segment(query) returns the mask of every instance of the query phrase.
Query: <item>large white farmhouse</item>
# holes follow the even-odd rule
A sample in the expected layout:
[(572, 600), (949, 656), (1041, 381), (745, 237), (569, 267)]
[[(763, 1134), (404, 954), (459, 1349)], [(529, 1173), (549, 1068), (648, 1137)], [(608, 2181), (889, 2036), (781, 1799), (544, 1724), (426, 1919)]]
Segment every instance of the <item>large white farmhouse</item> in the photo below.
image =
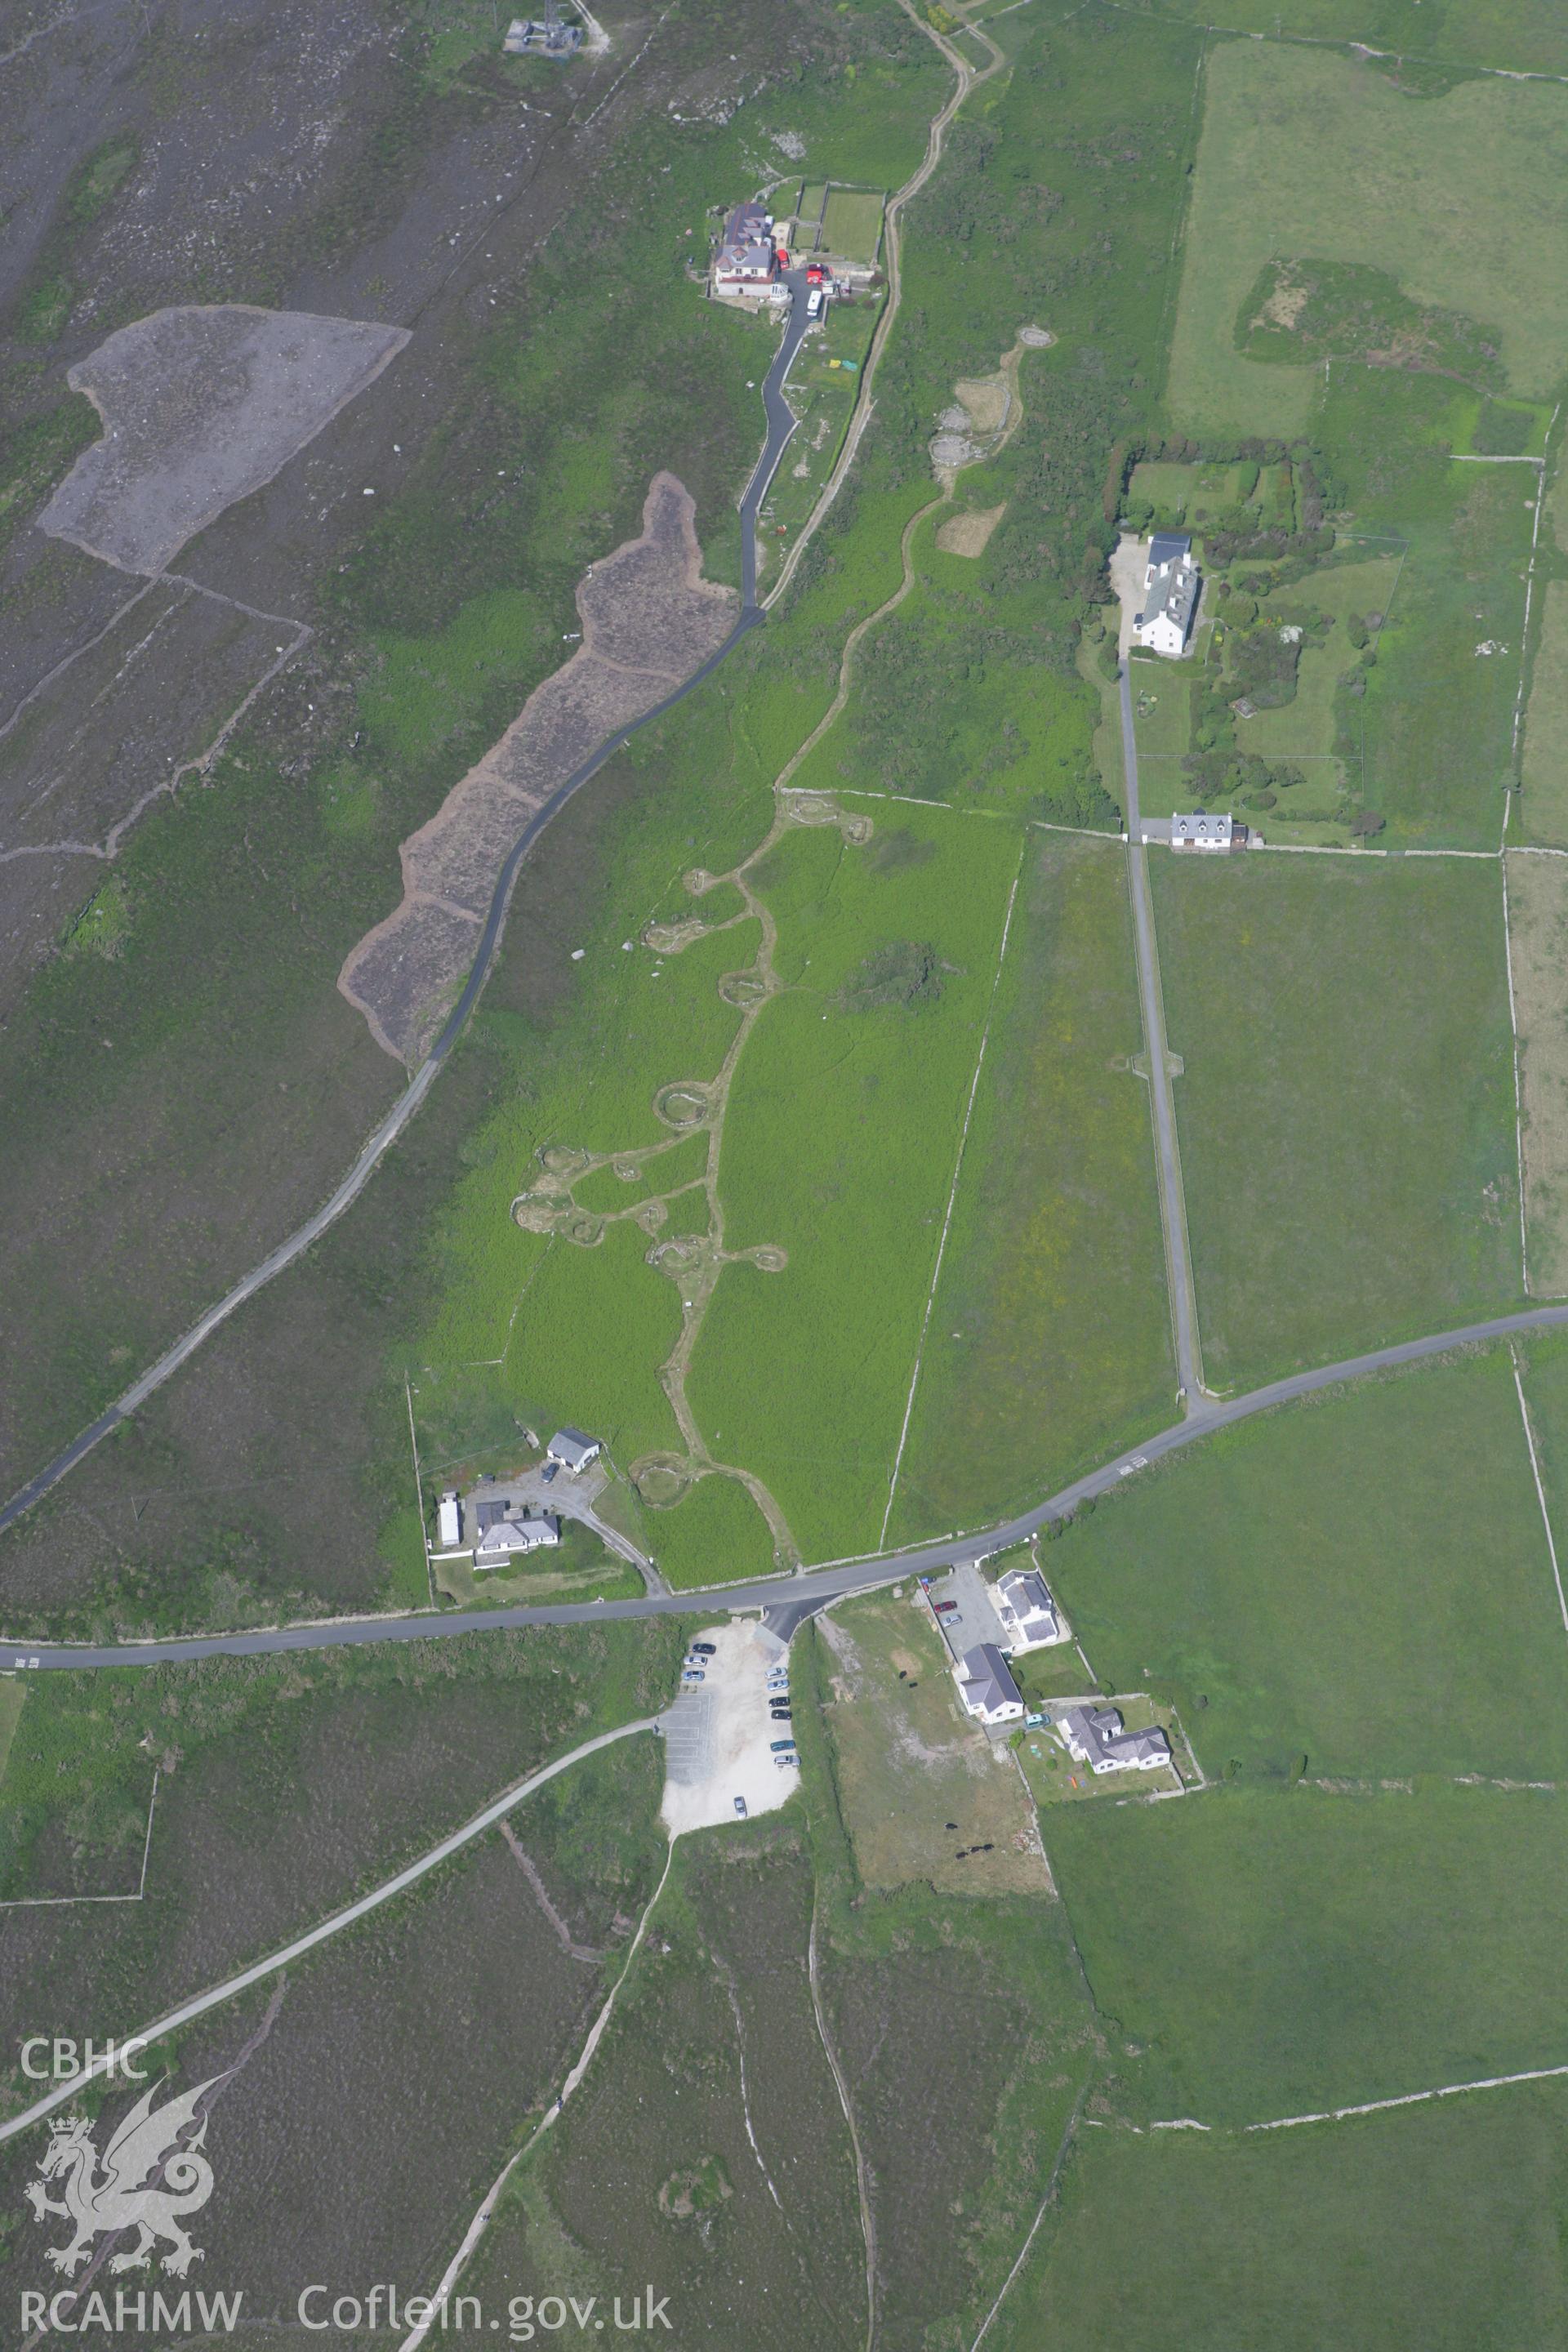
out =
[(1139, 646), (1167, 657), (1180, 656), (1186, 647), (1198, 602), (1202, 577), (1191, 558), (1191, 538), (1182, 534), (1156, 532), (1151, 539), (1145, 577), (1144, 605), (1134, 625)]

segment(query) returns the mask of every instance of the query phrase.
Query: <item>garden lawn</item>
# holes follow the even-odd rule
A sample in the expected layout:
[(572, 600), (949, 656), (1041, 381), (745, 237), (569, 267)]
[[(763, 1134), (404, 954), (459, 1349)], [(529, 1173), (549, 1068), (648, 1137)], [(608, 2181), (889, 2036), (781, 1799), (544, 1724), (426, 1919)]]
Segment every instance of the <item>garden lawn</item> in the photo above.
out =
[(1568, 88), (1492, 78), (1464, 81), (1445, 95), (1405, 94), (1361, 61), (1309, 47), (1250, 41), (1216, 45), (1206, 63), (1206, 109), (1188, 225), (1167, 395), (1173, 423), (1185, 433), (1290, 436), (1306, 425), (1314, 383), (1312, 369), (1247, 362), (1235, 349), (1240, 314), (1264, 264), (1275, 257), (1369, 265), (1393, 274), (1413, 299), (1465, 312), (1492, 333), (1516, 393), (1545, 397), (1568, 366), (1568, 289), (1553, 259), (1568, 230)]
[(1442, 2084), (1568, 2063), (1561, 1996), (1561, 1953), (1568, 1924), (1568, 1795), (1424, 1781), (1375, 1793), (1218, 1790), (1157, 1805), (1064, 1806), (1048, 1812), (1047, 1850), (1100, 2011), (1116, 2022), (1116, 2049), (1142, 2046), (1119, 2062), (1117, 2100), (1141, 2118), (1193, 2117), (1217, 2126), (1406, 2095)]
[(1249, 1776), (1287, 1772), (1372, 1777), (1427, 1772), (1568, 1780), (1568, 1650), (1507, 1349), (1460, 1357), (1319, 1395), (1235, 1426), (1130, 1481), (1045, 1551), (1047, 1573), (1107, 1689), (1152, 1688), (1174, 1698), (1205, 1773), (1217, 1776), (1234, 1758)]
[(1169, 1418), (1174, 1381), (1146, 1088), (1131, 1066), (1142, 1045), (1122, 847), (1046, 833), (1031, 836), (927, 1341), (889, 1534), (900, 1541), (1001, 1517)]
[(1491, 864), (1304, 858), (1263, 854), (1226, 861), (1153, 857), (1151, 867), (1171, 1048), (1185, 1061), (1175, 1092), (1205, 1366), (1211, 1384), (1227, 1390), (1407, 1336), (1464, 1323), (1512, 1303), (1521, 1291), (1511, 1053), (1499, 870)]
[(828, 194), (821, 239), (822, 248), (834, 256), (868, 267), (876, 261), (880, 242), (885, 198), (881, 192), (833, 187)]
[[(792, 830), (752, 876), (780, 925), (776, 964), (787, 990), (762, 1013), (733, 1078), (718, 1176), (728, 1250), (777, 1244), (789, 1254), (782, 1274), (729, 1265), (716, 1287), (693, 1357), (688, 1395), (716, 1457), (742, 1464), (762, 1477), (780, 1502), (805, 1558), (828, 1558), (873, 1546), (879, 1538), (922, 1318), (1021, 847), (1019, 831), (1002, 822), (910, 806), (883, 814), (868, 846), (849, 846), (836, 827)], [(862, 1005), (842, 992), (862, 984), (868, 959), (882, 948), (925, 956), (928, 978), (912, 1002)]]
[(994, 2329), (994, 2352), (1079, 2352), (1086, 2343), (1201, 2345), (1206, 2352), (1475, 2352), (1478, 2347), (1561, 2345), (1568, 2336), (1568, 2305), (1555, 2217), (1568, 2196), (1568, 2085), (1552, 2082), (1305, 2129), (1246, 2137), (1085, 2131), (1062, 2174), (1058, 2200)]
[[(1366, 561), (1331, 565), (1311, 572), (1299, 583), (1279, 590), (1277, 601), (1281, 608), (1312, 607), (1331, 621), (1325, 643), (1302, 646), (1295, 698), (1281, 707), (1262, 709), (1237, 727), (1237, 747), (1271, 761), (1322, 758), (1333, 753), (1335, 738), (1335, 693), (1339, 677), (1355, 666), (1356, 655), (1346, 635), (1347, 616), (1389, 612), (1400, 567), (1399, 552), (1370, 554)], [(1273, 822), (1290, 814), (1292, 793), (1273, 814)], [(1272, 606), (1265, 602), (1259, 616), (1267, 619)]]

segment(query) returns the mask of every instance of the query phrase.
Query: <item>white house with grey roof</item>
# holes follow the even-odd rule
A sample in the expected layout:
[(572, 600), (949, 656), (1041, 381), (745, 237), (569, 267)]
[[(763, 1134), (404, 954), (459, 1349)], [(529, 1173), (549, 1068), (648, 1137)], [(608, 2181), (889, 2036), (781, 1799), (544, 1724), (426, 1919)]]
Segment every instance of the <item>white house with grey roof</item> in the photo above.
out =
[(569, 1426), (557, 1431), (551, 1438), (546, 1452), (547, 1460), (574, 1475), (589, 1467), (601, 1454), (601, 1443), (577, 1428)]
[(987, 1643), (972, 1648), (952, 1669), (959, 1694), (966, 1711), (988, 1727), (1022, 1719), (1025, 1706), (999, 1646)]
[(1175, 814), (1171, 820), (1171, 845), (1174, 850), (1228, 851), (1234, 846), (1245, 845), (1247, 828), (1237, 825), (1230, 814), (1200, 812), (1190, 814)]
[(1191, 539), (1184, 534), (1156, 532), (1151, 538), (1146, 569), (1143, 609), (1133, 624), (1138, 645), (1166, 657), (1179, 657), (1186, 648), (1200, 595), (1202, 576), (1191, 557)]
[(561, 1540), (561, 1521), (554, 1513), (525, 1513), (489, 1517), (486, 1506), (479, 1506), (479, 1526), (473, 1558), (476, 1570), (491, 1569), (519, 1556), (525, 1556), (537, 1549), (557, 1547)]
[(1068, 1630), (1038, 1569), (1015, 1569), (1001, 1575), (992, 1591), (993, 1605), (1001, 1622), (1005, 1648), (1009, 1654), (1018, 1654), (1037, 1647), (1053, 1645), (1069, 1639)]
[(1113, 1706), (1099, 1707), (1085, 1706), (1068, 1710), (1059, 1720), (1059, 1729), (1069, 1753), (1097, 1775), (1129, 1769), (1158, 1769), (1171, 1763), (1171, 1750), (1167, 1734), (1157, 1727), (1137, 1732), (1127, 1732), (1121, 1714)]

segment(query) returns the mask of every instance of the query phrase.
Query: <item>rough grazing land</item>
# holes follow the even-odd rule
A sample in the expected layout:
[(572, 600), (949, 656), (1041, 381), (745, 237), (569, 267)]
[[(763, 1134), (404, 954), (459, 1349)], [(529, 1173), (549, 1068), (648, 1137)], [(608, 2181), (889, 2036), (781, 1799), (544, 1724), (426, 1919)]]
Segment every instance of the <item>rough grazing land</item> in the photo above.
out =
[[(91, 889), (133, 823), (161, 796), (207, 768), (232, 723), (258, 684), (302, 641), (299, 627), (263, 620), (186, 586), (160, 583), (131, 603), (100, 643), (39, 694), (0, 740), (0, 1003), (9, 1003), (78, 910), (83, 877)], [(67, 933), (72, 948), (111, 953), (118, 945), (95, 908)]]
[(40, 528), (130, 572), (163, 572), (183, 545), (231, 505), (264, 485), (388, 363), (410, 339), (405, 328), (236, 304), (167, 308), (121, 330), (68, 372), (71, 387), (89, 395), (104, 419), (104, 438), (82, 455), (38, 519)]
[(1459, 310), (1493, 330), (1515, 391), (1547, 395), (1568, 361), (1568, 307), (1554, 257), (1568, 223), (1568, 89), (1475, 79), (1437, 98), (1404, 93), (1364, 63), (1306, 47), (1244, 41), (1217, 47), (1208, 61), (1206, 106), (1172, 357), (1169, 400), (1175, 423), (1186, 432), (1289, 433), (1304, 425), (1316, 373), (1244, 360), (1234, 348), (1238, 314), (1263, 266), (1272, 256), (1370, 264), (1395, 274), (1412, 299)]
[(692, 499), (672, 474), (658, 473), (644, 505), (642, 535), (592, 569), (576, 592), (583, 641), (578, 653), (537, 688), (500, 740), (449, 793), (440, 811), (401, 847), (405, 894), (398, 909), (359, 943), (343, 966), (339, 984), (386, 1051), (413, 1063), (429, 1043), (450, 989), (468, 971), (504, 858), (532, 814), (605, 737), (659, 701), (723, 641), (737, 616), (734, 592), (702, 580)]
[(865, 2342), (864, 2269), (850, 2142), (814, 2016), (807, 1964), (813, 1899), (811, 1870), (797, 1841), (783, 1826), (737, 1823), (680, 1843), (666, 1890), (588, 2078), (505, 2197), (468, 2282), (489, 2311), (523, 2294), (622, 2294), (625, 2309), (651, 2279), (670, 2299), (671, 2345), (789, 2352), (805, 2342), (824, 2352), (849, 2352)]
[(1012, 1758), (962, 1714), (951, 1674), (951, 1662), (924, 1601), (907, 1595), (901, 1601), (882, 1597), (856, 1603), (820, 1622), (831, 1657), (832, 1702), (828, 1709), (843, 1811), (862, 1881), (877, 1887), (923, 1880), (942, 1894), (1047, 1894), (1050, 1888), (1033, 1813)]
[[(248, 2313), (291, 2335), (300, 2289), (312, 2279), (334, 2280), (349, 2294), (395, 2278), (406, 2295), (435, 2277), (527, 2119), (544, 2105), (577, 2050), (604, 1991), (603, 1957), (584, 1962), (565, 1947), (510, 1844), (495, 1832), (457, 1864), (236, 2006), (217, 2011), (182, 2040), (178, 2063), (182, 2085), (212, 2079), (255, 2043), (213, 2113), (207, 2143), (221, 2188), (194, 2234), (205, 2257), (195, 2276), (245, 2292)], [(13, 2252), (13, 2284), (34, 2289), (54, 2282), (44, 2254), (58, 2237), (29, 2228)], [(38, 2148), (33, 2137), (5, 2149), (0, 2179), (10, 2207)], [(520, 1807), (512, 1828), (525, 1853), (552, 1864), (532, 1801)], [(642, 1906), (650, 1889), (647, 1849), (620, 1888), (627, 1917)], [(574, 1928), (579, 1909), (574, 1886), (552, 1905)], [(136, 2333), (122, 2339), (139, 2346), (165, 2340)]]
[(1510, 854), (1507, 869), (1513, 982), (1520, 1037), (1524, 1175), (1531, 1291), (1552, 1297), (1568, 1290), (1568, 868), (1562, 858)]
[(1521, 812), (1525, 833), (1533, 842), (1568, 847), (1568, 582), (1554, 579), (1546, 584), (1540, 640), (1534, 664), (1525, 722)]

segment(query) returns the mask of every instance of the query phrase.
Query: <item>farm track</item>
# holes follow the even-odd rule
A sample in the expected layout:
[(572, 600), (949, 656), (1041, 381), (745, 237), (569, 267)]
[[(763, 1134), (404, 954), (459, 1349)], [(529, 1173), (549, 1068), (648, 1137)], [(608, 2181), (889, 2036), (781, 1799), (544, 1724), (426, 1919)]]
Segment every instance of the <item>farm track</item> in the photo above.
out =
[(805, 548), (838, 496), (874, 408), (873, 387), (877, 367), (901, 304), (901, 216), (905, 208), (926, 185), (941, 160), (947, 129), (973, 90), (999, 71), (1005, 61), (1004, 53), (976, 24), (963, 28), (990, 52), (990, 63), (978, 69), (918, 11), (913, 0), (898, 0), (906, 16), (936, 46), (957, 77), (954, 91), (931, 123), (926, 154), (913, 176), (888, 200), (885, 226), (889, 295), (874, 331), (860, 381), (858, 396), (839, 455), (813, 511), (800, 532), (776, 580), (762, 603), (769, 609), (784, 592)]

